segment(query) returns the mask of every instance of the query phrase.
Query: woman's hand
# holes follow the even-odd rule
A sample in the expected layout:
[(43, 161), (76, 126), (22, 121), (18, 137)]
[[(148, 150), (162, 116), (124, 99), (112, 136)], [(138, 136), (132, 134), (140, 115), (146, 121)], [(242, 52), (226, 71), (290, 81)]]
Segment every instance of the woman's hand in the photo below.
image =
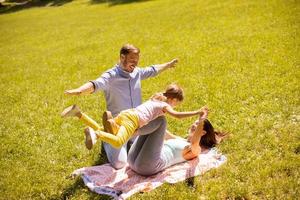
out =
[[(206, 106), (200, 109), (201, 111), (201, 113), (199, 115), (199, 119), (194, 122), (190, 127), (188, 133), (189, 131), (189, 137), (190, 139), (191, 135), (193, 135), (196, 130), (196, 129), (200, 122), (204, 121), (207, 118), (208, 114), (208, 109)], [(200, 135), (202, 136), (206, 134), (207, 133), (203, 133), (203, 134)]]
[(207, 106), (203, 106), (200, 110), (199, 119), (199, 121), (205, 120), (207, 118), (209, 111), (208, 107)]

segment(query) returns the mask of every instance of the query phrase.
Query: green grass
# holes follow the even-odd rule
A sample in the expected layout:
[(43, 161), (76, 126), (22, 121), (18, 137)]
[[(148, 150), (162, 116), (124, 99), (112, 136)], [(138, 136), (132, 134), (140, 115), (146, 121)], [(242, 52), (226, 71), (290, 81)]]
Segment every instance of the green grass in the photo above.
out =
[[(155, 78), (143, 82), (143, 98), (147, 99), (155, 92), (163, 90), (168, 83), (175, 82), (184, 87), (186, 98), (178, 110), (192, 110), (206, 104), (211, 108), (210, 118), (217, 129), (230, 132), (232, 136), (218, 148), (228, 157), (228, 162), (221, 167), (194, 179), (194, 187), (190, 187), (184, 182), (173, 185), (165, 185), (149, 193), (133, 195), (132, 199), (299, 199), (300, 177), (299, 173), (300, 161), (300, 100), (299, 33), (300, 6), (298, 1), (287, 0), (251, 1), (244, 0), (234, 1), (163, 0), (122, 3), (103, 3), (95, 1), (82, 0), (67, 2), (61, 6), (50, 6), (26, 8), (0, 14), (0, 87), (2, 93), (0, 100), (0, 199), (110, 199), (93, 193), (85, 187), (80, 179), (72, 180), (67, 177), (74, 170), (81, 167), (105, 163), (105, 157), (100, 154), (100, 144), (92, 151), (86, 151), (83, 142), (82, 125), (75, 120), (62, 120), (59, 114), (65, 106), (75, 103), (95, 119), (99, 120), (105, 105), (102, 93), (81, 97), (68, 97), (63, 94), (64, 90), (79, 86), (89, 80), (94, 79), (117, 62), (119, 49), (123, 43), (132, 43), (141, 48), (140, 66), (166, 62), (178, 56), (180, 62), (176, 68), (168, 71)], [(169, 129), (179, 135), (184, 136), (188, 126), (194, 119), (179, 121), (168, 118)]]

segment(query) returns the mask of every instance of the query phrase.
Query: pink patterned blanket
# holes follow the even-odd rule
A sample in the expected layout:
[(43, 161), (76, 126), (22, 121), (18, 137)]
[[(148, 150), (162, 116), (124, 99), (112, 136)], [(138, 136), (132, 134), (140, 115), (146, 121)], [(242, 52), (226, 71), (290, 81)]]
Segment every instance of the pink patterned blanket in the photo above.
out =
[(203, 174), (210, 169), (218, 167), (226, 161), (226, 157), (222, 155), (217, 152), (216, 148), (212, 148), (207, 153), (199, 155), (199, 157), (192, 160), (177, 164), (172, 166), (168, 168), (163, 171), (151, 176), (142, 176), (136, 173), (127, 166), (119, 170), (115, 170), (110, 164), (106, 164), (98, 166), (86, 167), (78, 169), (73, 172), (73, 175), (81, 175), (82, 178), (85, 184), (90, 190), (95, 192), (99, 194), (104, 194), (109, 195), (113, 197), (118, 200), (125, 199), (138, 192), (147, 192), (152, 190), (161, 185), (165, 182), (170, 183), (175, 183), (186, 179), (192, 177)]

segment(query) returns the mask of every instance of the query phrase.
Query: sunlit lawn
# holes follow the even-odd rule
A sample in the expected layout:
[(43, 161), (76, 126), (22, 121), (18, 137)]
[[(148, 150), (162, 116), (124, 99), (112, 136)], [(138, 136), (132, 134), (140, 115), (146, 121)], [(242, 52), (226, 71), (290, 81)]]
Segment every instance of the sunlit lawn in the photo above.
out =
[[(105, 108), (105, 102), (102, 93), (81, 97), (68, 97), (63, 94), (64, 90), (79, 86), (89, 80), (95, 79), (105, 70), (113, 66), (118, 60), (119, 49), (125, 42), (133, 43), (141, 49), (140, 66), (162, 63), (177, 57), (181, 59), (176, 68), (165, 72), (157, 77), (143, 81), (143, 98), (147, 99), (155, 92), (163, 90), (168, 83), (176, 82), (184, 88), (186, 97), (179, 110), (192, 110), (207, 104), (211, 110), (210, 118), (217, 129), (230, 132), (231, 137), (218, 148), (229, 158), (226, 164), (195, 179), (194, 187), (190, 187), (184, 182), (173, 185), (165, 185), (149, 193), (133, 195), (132, 199), (299, 199), (300, 177), (299, 173), (300, 161), (300, 102), (299, 33), (299, 2), (290, 0), (274, 1), (247, 0), (235, 1), (161, 0), (115, 4), (84, 0), (68, 2), (61, 6), (48, 6), (28, 8), (0, 14), (0, 89), (2, 93), (0, 100), (0, 199), (103, 199), (108, 197), (94, 194), (85, 187), (80, 179), (68, 179), (69, 174), (77, 168), (105, 163), (105, 156), (100, 154), (101, 144), (92, 151), (85, 150), (84, 142), (83, 125), (74, 119), (62, 120), (59, 115), (64, 107), (76, 103), (90, 115), (100, 121), (100, 117)], [(187, 128), (194, 118), (180, 121), (168, 118), (168, 130), (185, 137)]]

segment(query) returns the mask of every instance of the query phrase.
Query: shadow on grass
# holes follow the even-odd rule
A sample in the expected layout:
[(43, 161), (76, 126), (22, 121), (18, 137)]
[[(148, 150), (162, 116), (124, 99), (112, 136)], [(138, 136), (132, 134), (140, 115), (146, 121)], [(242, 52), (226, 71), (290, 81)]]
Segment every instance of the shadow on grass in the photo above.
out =
[(191, 177), (187, 179), (186, 178), (185, 182), (188, 187), (194, 190), (196, 189), (195, 182), (195, 177)]
[(4, 4), (1, 4), (0, 9), (0, 14), (12, 13), (15, 12), (30, 8), (38, 7), (57, 6), (61, 6), (65, 4), (74, 1), (72, 0), (27, 0), (29, 1), (16, 2), (12, 2)]
[(91, 0), (91, 4), (107, 3), (108, 3), (109, 6), (112, 6), (122, 4), (134, 3), (141, 2), (152, 1), (150, 0)]
[[(64, 200), (71, 199), (76, 193), (76, 191), (83, 190), (86, 188), (86, 187), (81, 177), (76, 177), (75, 182), (71, 185), (63, 190), (62, 194), (58, 196), (59, 195), (57, 195), (50, 197), (50, 200)], [(90, 200), (101, 200), (106, 199), (108, 200), (113, 199), (109, 196), (105, 195), (100, 195), (96, 193), (94, 193), (88, 190), (87, 192), (85, 189), (85, 191), (88, 195)]]

